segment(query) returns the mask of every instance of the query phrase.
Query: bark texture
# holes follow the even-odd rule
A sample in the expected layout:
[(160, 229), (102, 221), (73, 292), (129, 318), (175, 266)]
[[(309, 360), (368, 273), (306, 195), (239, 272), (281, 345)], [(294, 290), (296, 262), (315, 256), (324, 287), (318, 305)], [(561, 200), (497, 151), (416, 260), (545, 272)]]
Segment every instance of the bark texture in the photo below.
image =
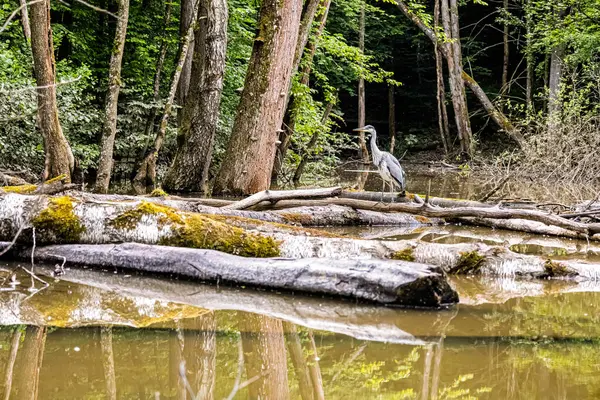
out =
[(65, 174), (67, 183), (71, 181), (71, 174), (74, 167), (74, 160), (71, 149), (62, 131), (58, 114), (55, 80), (56, 76), (52, 32), (50, 22), (50, 0), (44, 0), (31, 5), (31, 43), (37, 91), (37, 123), (43, 137), (45, 154), (45, 165), (43, 180)]
[(393, 85), (389, 85), (388, 90), (388, 119), (390, 142), (389, 151), (392, 155), (394, 152), (396, 137), (396, 126), (395, 103), (395, 91)]
[(121, 69), (127, 29), (129, 12), (129, 0), (118, 0), (118, 18), (116, 28), (115, 35), (109, 68), (108, 87), (108, 91), (106, 96), (104, 122), (102, 132), (100, 155), (95, 191), (102, 193), (107, 193), (112, 172), (114, 145), (117, 127), (118, 100), (121, 84)]
[(456, 0), (441, 0), (441, 14), (442, 24), (446, 38), (450, 40), (445, 44), (449, 56), (446, 58), (449, 72), (449, 80), (456, 125), (462, 153), (470, 158), (473, 154), (473, 143), (463, 79), (462, 74), (462, 55), (459, 30), (458, 12)]
[(31, 31), (28, 12), (27, 5), (27, 0), (19, 0), (20, 6), (22, 7), (21, 10), (21, 21), (25, 38), (26, 38), (27, 43), (31, 41)]
[(25, 335), (23, 342), (21, 362), (15, 372), (14, 384), (15, 394), (14, 398), (25, 400), (35, 400), (38, 398), (39, 378), (44, 352), (47, 333), (47, 328), (38, 326), (26, 326)]
[[(436, 79), (437, 89), (436, 93), (438, 117), (438, 126), (445, 154), (448, 155), (451, 146), (449, 126), (446, 103), (446, 94), (442, 58), (443, 56), (440, 49), (440, 44), (438, 40), (434, 40), (434, 48), (436, 68)], [(437, 31), (439, 27), (440, 13), (440, 0), (435, 0), (434, 9), (434, 29)]]
[(181, 50), (175, 70), (162, 118), (152, 147), (145, 155), (133, 180), (133, 187), (137, 193), (142, 193), (148, 190), (152, 191), (156, 185), (156, 164), (159, 152), (166, 136), (166, 131), (173, 104), (184, 64), (188, 54), (193, 35), (193, 26), (190, 26), (186, 34), (183, 39)]
[(163, 185), (167, 190), (183, 192), (197, 191), (208, 192), (209, 167), (211, 163), (215, 137), (219, 118), (219, 109), (222, 93), (226, 54), (228, 10), (226, 0), (201, 0), (199, 14), (198, 28), (194, 43), (194, 55), (192, 65), (192, 73), (188, 95), (183, 109), (178, 140), (179, 146), (174, 160), (165, 178)]
[(294, 60), (289, 53), (296, 48), (302, 7), (302, 0), (264, 0), (260, 11), (258, 35), (255, 39), (245, 84), (227, 151), (215, 183), (214, 193), (246, 194), (255, 193), (269, 188), (275, 155), (278, 131), (282, 123)]
[[(190, 84), (192, 65), (193, 53), (189, 52), (186, 58), (182, 68), (180, 81), (178, 85), (177, 96), (177, 102), (181, 107), (185, 104)], [(197, 16), (197, 10), (194, 6), (196, 0), (181, 0), (180, 25), (179, 29), (180, 37), (184, 37)], [(194, 43), (192, 38), (191, 48), (194, 48)], [(180, 46), (180, 49), (183, 45), (183, 42)], [(178, 118), (182, 118), (179, 114)]]
[[(272, 174), (272, 183), (277, 184), (279, 176), (291, 143), (291, 139), (295, 128), (295, 113), (300, 105), (298, 100), (292, 96), (291, 102), (288, 100), (285, 119), (280, 131), (279, 141), (274, 162)], [(323, 0), (321, 3), (321, 12), (319, 20), (319, 26), (311, 42), (308, 42), (308, 36), (304, 44), (306, 47), (307, 54), (304, 66), (300, 72), (300, 84), (309, 86), (309, 78), (315, 53), (321, 36), (324, 30), (327, 18), (331, 0)], [(300, 41), (305, 39), (302, 32), (303, 27), (308, 16), (305, 14), (302, 19), (301, 32), (299, 35), (299, 43), (296, 49), (296, 56), (299, 50), (304, 50), (304, 47), (299, 48)], [(300, 63), (302, 56), (300, 52), (300, 58), (294, 60), (294, 71), (296, 71)], [(306, 33), (311, 33), (309, 29)], [(308, 5), (312, 6), (312, 2)], [(311, 9), (307, 8), (307, 12)]]
[[(358, 85), (358, 127), (364, 127), (366, 123), (365, 85), (364, 78), (360, 75)], [(365, 137), (365, 133), (361, 131), (359, 134), (359, 157), (364, 165), (370, 165), (370, 160)], [(365, 3), (363, 0), (361, 7), (359, 25), (359, 48), (362, 53), (364, 53), (365, 28)], [(363, 190), (368, 177), (368, 172), (363, 172), (358, 175), (358, 191)]]

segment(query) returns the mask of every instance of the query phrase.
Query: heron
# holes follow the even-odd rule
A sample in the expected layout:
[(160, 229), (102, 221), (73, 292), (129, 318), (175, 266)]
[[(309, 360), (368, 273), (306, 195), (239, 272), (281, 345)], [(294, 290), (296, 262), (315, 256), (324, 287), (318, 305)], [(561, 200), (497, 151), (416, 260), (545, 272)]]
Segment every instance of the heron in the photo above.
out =
[(371, 135), (370, 140), (370, 144), (372, 156), (372, 162), (377, 168), (383, 182), (382, 191), (382, 201), (383, 199), (383, 194), (385, 190), (386, 184), (390, 184), (390, 193), (394, 193), (394, 189), (397, 185), (403, 193), (405, 189), (405, 173), (398, 160), (393, 155), (388, 152), (379, 150), (377, 146), (376, 139), (377, 134), (375, 128), (371, 125), (367, 125), (363, 127), (355, 129), (352, 131), (369, 133)]

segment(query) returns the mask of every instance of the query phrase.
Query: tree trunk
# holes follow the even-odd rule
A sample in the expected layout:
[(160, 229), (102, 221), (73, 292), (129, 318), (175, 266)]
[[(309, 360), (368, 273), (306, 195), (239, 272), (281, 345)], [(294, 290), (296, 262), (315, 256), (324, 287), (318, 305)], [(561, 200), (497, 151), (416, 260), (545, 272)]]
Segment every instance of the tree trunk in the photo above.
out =
[(172, 164), (165, 178), (163, 185), (167, 190), (182, 192), (201, 191), (207, 194), (208, 186), (209, 170), (212, 158), (215, 137), (218, 125), (220, 104), (222, 91), (226, 57), (228, 10), (226, 0), (201, 0), (201, 7), (199, 11), (199, 28), (196, 32), (190, 87), (187, 99), (183, 108), (179, 134), (180, 144)]
[[(509, 44), (509, 26), (507, 21), (504, 22), (503, 37), (503, 59), (502, 82), (501, 93), (504, 94), (509, 92), (508, 72), (509, 68), (509, 57), (510, 53)], [(509, 0), (503, 0), (504, 16), (505, 19), (508, 18), (509, 12)], [(503, 110), (502, 105), (498, 108), (502, 111)]]
[(392, 155), (394, 152), (396, 136), (396, 130), (395, 107), (395, 89), (393, 85), (388, 85), (388, 118), (389, 130), (390, 142), (389, 151)]
[(242, 342), (247, 379), (255, 381), (248, 386), (249, 398), (265, 400), (281, 400), (290, 399), (289, 390), (286, 351), (282, 324), (280, 320), (257, 314), (246, 314), (238, 313), (238, 324)]
[[(160, 48), (153, 83), (153, 95), (152, 99), (153, 105), (158, 102), (160, 95), (160, 86), (162, 70), (168, 47), (166, 38), (163, 37)], [(157, 106), (154, 105), (150, 111), (147, 120), (145, 130), (145, 135), (146, 139), (144, 147), (139, 158), (143, 159), (146, 154), (152, 135), (153, 137), (155, 120), (157, 112)], [(169, 23), (171, 14), (172, 4), (168, 1), (166, 5), (164, 21), (164, 29), (167, 30)]]
[(309, 348), (309, 352), (307, 361), (309, 369), (311, 379), (313, 387), (315, 400), (324, 400), (325, 398), (323, 387), (322, 377), (320, 368), (319, 363), (319, 358), (317, 353), (317, 349), (312, 330), (308, 330)]
[(527, 72), (526, 81), (526, 96), (527, 112), (530, 116), (533, 110), (533, 91), (534, 69), (534, 58), (532, 46), (532, 39), (533, 31), (532, 33), (533, 26), (531, 12), (529, 8), (530, 6), (530, 1), (526, 0), (524, 10), (525, 14), (526, 44), (526, 68)]
[(255, 40), (243, 91), (227, 151), (215, 183), (215, 193), (247, 194), (269, 189), (279, 131), (282, 123), (292, 73), (293, 59), (289, 53), (296, 47), (302, 7), (302, 0), (264, 0), (261, 7), (258, 36)]
[[(296, 99), (292, 97), (291, 103), (288, 99), (284, 122), (280, 130), (279, 143), (277, 147), (272, 174), (272, 183), (277, 184), (282, 167), (285, 161), (286, 155), (290, 145), (292, 136), (295, 128), (295, 119), (294, 114), (299, 105)], [(322, 12), (319, 23), (319, 27), (312, 42), (307, 44), (308, 37), (304, 40), (304, 36), (299, 33), (299, 41), (302, 40), (308, 52), (307, 59), (304, 67), (300, 73), (300, 84), (308, 86), (310, 73), (313, 60), (320, 37), (323, 33), (327, 18), (331, 0), (323, 0), (321, 4)], [(294, 60), (294, 71), (296, 71), (301, 60), (302, 53), (300, 53), (300, 58)], [(296, 52), (298, 56), (299, 47), (297, 45)], [(304, 50), (303, 46), (300, 50)], [(311, 33), (309, 28), (308, 33)]]
[[(313, 154), (313, 150), (317, 143), (319, 135), (319, 131), (317, 129), (313, 134), (303, 153), (299, 164), (294, 174), (293, 179), (294, 186), (299, 186), (302, 174), (306, 165), (310, 160)], [(337, 97), (336, 99), (328, 104), (325, 110), (321, 121), (321, 125), (326, 129), (327, 123)]]
[[(483, 90), (473, 78), (463, 70), (462, 75), (464, 82), (472, 91), (493, 121), (516, 142), (522, 148), (524, 144), (524, 138), (520, 132), (516, 129), (505, 115), (495, 107)], [(406, 17), (415, 23), (431, 41), (435, 43), (439, 39), (434, 31), (426, 24), (415, 13), (410, 10), (404, 1), (400, 0), (396, 0), (396, 4)], [(440, 46), (439, 49), (447, 60), (451, 55), (448, 46)]]
[(44, 0), (31, 5), (31, 43), (37, 91), (37, 122), (43, 137), (45, 154), (45, 165), (43, 180), (65, 174), (67, 183), (71, 182), (71, 176), (74, 166), (74, 159), (69, 145), (63, 133), (59, 120), (56, 96), (55, 75), (55, 65), (52, 32), (50, 22), (50, 0)]
[(133, 187), (138, 194), (144, 193), (147, 189), (154, 190), (156, 183), (156, 163), (158, 156), (166, 135), (166, 131), (182, 70), (189, 51), (190, 44), (194, 35), (193, 28), (191, 24), (183, 40), (181, 50), (175, 70), (161, 122), (152, 147), (145, 155), (133, 180)]
[(19, 0), (21, 8), (21, 20), (24, 34), (24, 38), (25, 36), (27, 42), (30, 43), (31, 41), (31, 31), (28, 13), (27, 4), (27, 0)]
[[(16, 390), (14, 398), (22, 400), (35, 400), (38, 398), (39, 380), (40, 372), (42, 364), (47, 333), (47, 327), (31, 326), (27, 326), (25, 330), (25, 336), (23, 342), (22, 354), (20, 366), (16, 371), (14, 381)], [(32, 31), (32, 39), (36, 34)], [(32, 20), (33, 18), (33, 9), (32, 11)]]
[(121, 68), (127, 30), (129, 11), (129, 0), (118, 0), (118, 16), (109, 69), (108, 85), (109, 85), (106, 97), (104, 123), (102, 133), (100, 156), (98, 171), (95, 187), (95, 192), (105, 193), (108, 191), (113, 165), (113, 159), (114, 145), (117, 127), (118, 100), (121, 84)]
[[(358, 127), (364, 127), (366, 123), (365, 85), (364, 78), (360, 75), (358, 85)], [(359, 156), (364, 166), (363, 168), (370, 164), (370, 159), (368, 151), (364, 132), (359, 132)], [(365, 25), (365, 2), (363, 0), (361, 6), (359, 25), (359, 49), (364, 55)], [(358, 175), (358, 190), (364, 190), (364, 187), (368, 178), (368, 172), (363, 172)]]
[[(445, 154), (447, 156), (451, 147), (450, 142), (450, 135), (448, 118), (446, 104), (446, 97), (443, 70), (442, 54), (439, 48), (440, 44), (438, 40), (434, 40), (434, 51), (436, 67), (436, 77), (437, 89), (436, 93), (438, 116), (438, 126)], [(434, 30), (437, 31), (439, 27), (440, 13), (440, 0), (435, 0), (434, 9)]]
[(459, 28), (458, 13), (456, 0), (441, 0), (441, 13), (442, 23), (446, 37), (452, 40), (445, 45), (448, 49), (449, 56), (447, 60), (449, 72), (449, 79), (455, 117), (455, 121), (461, 146), (462, 153), (470, 159), (473, 154), (473, 144), (463, 79), (462, 74), (462, 58)]
[[(190, 85), (190, 81), (192, 70), (192, 65), (194, 54), (190, 52), (186, 58), (181, 71), (181, 76), (178, 87), (177, 94), (177, 104), (183, 107), (185, 105)], [(179, 33), (180, 37), (184, 37), (187, 33), (192, 23), (197, 17), (197, 8), (194, 7), (195, 3), (201, 0), (181, 0), (180, 24)], [(193, 49), (195, 47), (194, 38), (192, 38), (192, 42), (189, 46)], [(178, 113), (178, 122), (181, 122), (182, 113)], [(179, 54), (181, 54), (181, 48), (183, 47), (183, 43), (180, 44)]]
[(565, 44), (560, 44), (553, 48), (552, 51), (550, 61), (549, 84), (548, 115), (548, 129), (553, 130), (559, 122), (562, 106), (560, 98), (561, 83), (563, 66), (564, 65), (563, 60), (565, 52)]

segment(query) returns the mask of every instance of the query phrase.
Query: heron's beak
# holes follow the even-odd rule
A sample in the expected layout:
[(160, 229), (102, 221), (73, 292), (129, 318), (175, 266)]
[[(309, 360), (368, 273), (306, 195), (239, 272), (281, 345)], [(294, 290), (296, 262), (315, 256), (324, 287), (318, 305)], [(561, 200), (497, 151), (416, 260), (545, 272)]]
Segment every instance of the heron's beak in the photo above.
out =
[(364, 132), (368, 131), (364, 129), (364, 126), (363, 128), (359, 128), (353, 129), (353, 131), (358, 132)]

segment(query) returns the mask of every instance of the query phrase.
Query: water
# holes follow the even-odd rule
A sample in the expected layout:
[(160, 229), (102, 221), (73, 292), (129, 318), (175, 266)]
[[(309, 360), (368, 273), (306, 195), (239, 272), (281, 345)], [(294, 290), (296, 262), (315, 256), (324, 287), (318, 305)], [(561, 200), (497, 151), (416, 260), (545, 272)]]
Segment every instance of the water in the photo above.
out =
[[(29, 276), (19, 274), (17, 290), (0, 292), (0, 394), (5, 398), (74, 399), (118, 398), (123, 399), (190, 399), (189, 390), (203, 399), (246, 398), (312, 398), (314, 391), (330, 399), (592, 399), (600, 397), (600, 285), (593, 283), (583, 286), (569, 282), (518, 281), (465, 278), (452, 280), (461, 296), (461, 304), (453, 309), (438, 311), (396, 309), (248, 289), (220, 287), (102, 271), (69, 270), (60, 282), (45, 276), (50, 285), (36, 292), (29, 291)], [(179, 373), (183, 361), (184, 375)]]

